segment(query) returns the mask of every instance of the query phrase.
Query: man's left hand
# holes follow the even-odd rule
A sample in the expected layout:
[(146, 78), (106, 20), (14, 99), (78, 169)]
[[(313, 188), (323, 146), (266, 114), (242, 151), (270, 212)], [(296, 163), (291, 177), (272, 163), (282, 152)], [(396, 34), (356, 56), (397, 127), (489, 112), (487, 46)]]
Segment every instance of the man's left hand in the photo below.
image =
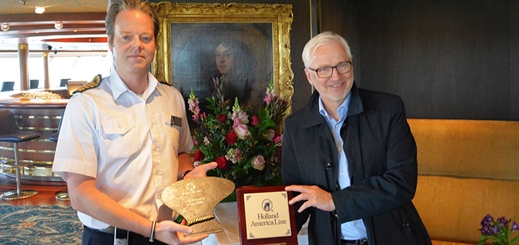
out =
[(297, 202), (301, 201), (305, 201), (298, 210), (299, 213), (303, 212), (306, 209), (310, 207), (314, 207), (324, 211), (331, 211), (335, 210), (335, 206), (330, 192), (325, 191), (317, 186), (293, 185), (291, 185), (284, 188), (287, 191), (291, 191), (300, 192), (300, 194), (290, 200), (288, 204), (292, 205)]

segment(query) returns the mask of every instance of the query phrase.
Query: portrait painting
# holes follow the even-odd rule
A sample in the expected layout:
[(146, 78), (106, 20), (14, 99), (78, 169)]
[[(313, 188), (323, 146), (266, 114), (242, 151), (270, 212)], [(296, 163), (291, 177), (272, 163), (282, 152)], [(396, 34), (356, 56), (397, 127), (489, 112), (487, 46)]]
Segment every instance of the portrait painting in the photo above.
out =
[(240, 104), (250, 106), (253, 113), (263, 105), (263, 98), (271, 81), (274, 86), (274, 91), (289, 102), (293, 93), (292, 79), (293, 75), (290, 65), (289, 34), (292, 18), (291, 5), (273, 4), (184, 4), (167, 2), (153, 3), (160, 17), (161, 31), (158, 38), (158, 47), (155, 61), (152, 67), (152, 72), (159, 79), (170, 83), (180, 91), (186, 101), (192, 90), (198, 98), (203, 108), (207, 98), (215, 95), (214, 87), (210, 84), (217, 82), (223, 85), (221, 91), (224, 99), (233, 101), (237, 98)]
[[(186, 99), (192, 90), (202, 100), (213, 95), (211, 84), (217, 78), (223, 85), (222, 94), (225, 99), (231, 99), (238, 98), (239, 103), (249, 105), (255, 110), (260, 106), (273, 73), (272, 48), (272, 24), (268, 23), (206, 23), (202, 24), (184, 23), (171, 23), (171, 29), (172, 71), (172, 84), (179, 89)], [(176, 33), (183, 33), (177, 36)]]

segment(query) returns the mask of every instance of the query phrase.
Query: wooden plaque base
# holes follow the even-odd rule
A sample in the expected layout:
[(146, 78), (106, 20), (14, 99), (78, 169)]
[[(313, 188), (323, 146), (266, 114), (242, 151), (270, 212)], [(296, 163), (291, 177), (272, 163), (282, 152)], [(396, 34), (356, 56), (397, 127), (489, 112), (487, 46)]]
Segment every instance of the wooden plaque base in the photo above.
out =
[[(238, 212), (240, 237), (241, 244), (261, 245), (270, 244), (277, 244), (296, 245), (298, 244), (296, 227), (293, 208), (287, 203), (292, 197), (292, 192), (285, 191), (284, 186), (270, 186), (268, 187), (244, 187), (236, 189), (236, 196)], [(271, 236), (261, 236), (261, 238), (251, 238), (250, 226), (255, 221), (247, 220), (247, 211), (249, 216), (264, 218), (266, 221), (260, 223), (268, 227), (262, 229), (271, 229), (272, 233), (278, 233)], [(288, 232), (279, 236), (279, 227), (288, 227)], [(257, 205), (265, 211), (258, 214), (251, 207), (251, 205), (255, 207)], [(281, 197), (271, 202), (269, 195), (280, 195)], [(271, 208), (277, 210), (283, 211), (289, 209), (285, 212), (272, 212)], [(280, 226), (275, 225), (280, 222), (284, 224)], [(249, 209), (245, 210), (248, 205)], [(279, 217), (281, 216), (289, 216), (287, 217)], [(290, 224), (286, 224), (287, 220)], [(286, 230), (282, 229), (282, 233)]]

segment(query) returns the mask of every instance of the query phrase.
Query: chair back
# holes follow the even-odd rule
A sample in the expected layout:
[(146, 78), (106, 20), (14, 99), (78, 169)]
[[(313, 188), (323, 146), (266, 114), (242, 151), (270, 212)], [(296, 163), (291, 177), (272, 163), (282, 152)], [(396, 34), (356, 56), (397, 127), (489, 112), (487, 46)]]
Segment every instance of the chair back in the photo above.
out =
[(35, 80), (30, 80), (30, 89), (37, 89), (39, 85), (39, 79), (33, 79)]
[(13, 113), (9, 110), (0, 110), (0, 136), (3, 135), (8, 135), (15, 134), (19, 132), (19, 129), (18, 124), (15, 118)]
[(60, 87), (66, 87), (68, 81), (72, 79), (69, 78), (65, 78), (67, 79), (61, 79), (60, 82)]
[(49, 140), (54, 141), (52, 142), (57, 142), (59, 137), (59, 133), (63, 120), (65, 110), (64, 110), (60, 119), (58, 126), (57, 131), (53, 133), (50, 135), (49, 136)]
[(5, 81), (2, 83), (2, 87), (0, 91), (0, 92), (9, 91), (14, 91), (14, 86), (15, 82), (13, 81)]

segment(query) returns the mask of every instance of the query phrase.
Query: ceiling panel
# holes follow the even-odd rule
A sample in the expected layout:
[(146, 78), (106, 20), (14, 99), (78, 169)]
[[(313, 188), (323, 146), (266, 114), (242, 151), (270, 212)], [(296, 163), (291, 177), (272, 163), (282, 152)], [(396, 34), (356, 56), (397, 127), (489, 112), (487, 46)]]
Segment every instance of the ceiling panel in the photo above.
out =
[(25, 0), (27, 1), (19, 0), (0, 0), (0, 14), (34, 14), (35, 6), (45, 6), (46, 8), (45, 13), (62, 13), (85, 12), (106, 12), (108, 3), (108, 0)]
[[(0, 31), (0, 50), (10, 50), (17, 49), (17, 43), (29, 43), (32, 50), (34, 48), (45, 47), (50, 44), (67, 49), (71, 47), (85, 49), (97, 49), (101, 48), (106, 49), (106, 42), (99, 42), (73, 43), (66, 41), (60, 43), (60, 39), (67, 40), (72, 40), (69, 38), (84, 38), (81, 40), (99, 40), (99, 37), (106, 37), (105, 30), (104, 21), (109, 0), (0, 0), (0, 23), (9, 23), (9, 30), (5, 31)], [(42, 14), (37, 14), (34, 12), (35, 6), (45, 6), (47, 10)], [(54, 26), (55, 21), (63, 21), (63, 29), (56, 29)], [(53, 39), (52, 43), (44, 40)]]

